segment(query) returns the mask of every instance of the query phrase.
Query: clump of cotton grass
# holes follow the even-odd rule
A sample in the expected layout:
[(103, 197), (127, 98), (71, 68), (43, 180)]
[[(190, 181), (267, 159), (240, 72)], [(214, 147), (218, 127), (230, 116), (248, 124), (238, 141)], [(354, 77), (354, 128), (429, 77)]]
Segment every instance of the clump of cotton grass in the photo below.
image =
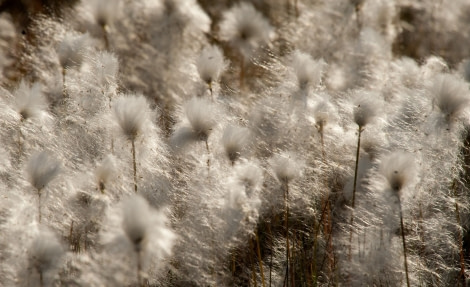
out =
[(240, 87), (243, 87), (245, 72), (245, 64), (258, 49), (263, 45), (269, 44), (273, 37), (274, 33), (272, 27), (262, 14), (255, 9), (251, 3), (242, 2), (235, 5), (223, 14), (223, 18), (220, 24), (220, 39), (230, 43), (240, 54)]
[(407, 258), (407, 251), (406, 242), (403, 219), (402, 199), (406, 198), (405, 192), (417, 178), (418, 172), (414, 157), (410, 154), (402, 152), (393, 152), (382, 159), (379, 169), (379, 173), (384, 177), (386, 184), (386, 190), (392, 193), (398, 200), (400, 216), (401, 235), (402, 239), (404, 258), (404, 265), (406, 276), (406, 282), (408, 287), (410, 286)]
[[(38, 286), (42, 287), (47, 286), (51, 286), (57, 274), (57, 270), (60, 268), (62, 259), (65, 253), (64, 249), (54, 234), (47, 230), (41, 230), (40, 232), (28, 248), (29, 267), (30, 271), (28, 272), (29, 286)], [(36, 281), (36, 284), (32, 283)]]
[(38, 221), (41, 222), (41, 197), (43, 189), (59, 174), (60, 170), (60, 163), (55, 159), (46, 151), (42, 151), (31, 156), (27, 164), (26, 169), (26, 176), (31, 185), (36, 189), (38, 197)]
[(241, 154), (249, 142), (250, 137), (250, 133), (248, 129), (242, 127), (230, 125), (225, 128), (222, 139), (222, 144), (224, 148), (225, 153), (227, 157), (230, 161), (233, 167), (235, 162), (240, 158)]
[(119, 5), (119, 1), (113, 0), (94, 0), (90, 2), (89, 1), (90, 5), (91, 11), (97, 24), (99, 25), (102, 31), (104, 41), (106, 50), (109, 50), (110, 46), (109, 45), (109, 39), (108, 35), (110, 26), (112, 25), (115, 18), (117, 14)]
[(133, 166), (134, 188), (135, 192), (137, 192), (137, 172), (136, 159), (135, 142), (138, 137), (141, 136), (144, 129), (144, 125), (148, 118), (149, 111), (149, 107), (145, 98), (141, 95), (132, 95), (128, 96), (124, 96), (118, 99), (114, 107), (114, 114), (117, 122), (121, 129), (122, 134), (131, 142), (131, 149)]
[(90, 76), (92, 77), (92, 82), (96, 82), (96, 84), (104, 97), (108, 97), (109, 101), (109, 106), (111, 109), (111, 105), (113, 90), (117, 84), (116, 84), (119, 67), (118, 59), (113, 53), (105, 52), (98, 52), (92, 59), (92, 64)]
[(354, 177), (352, 198), (351, 205), (352, 211), (351, 209), (350, 230), (349, 259), (351, 259), (351, 251), (352, 245), (351, 245), (353, 229), (354, 217), (355, 199), (356, 195), (357, 183), (359, 164), (359, 160), (361, 141), (361, 135), (365, 128), (365, 126), (373, 122), (377, 117), (380, 111), (380, 102), (376, 99), (377, 95), (373, 94), (362, 94), (356, 98), (354, 102), (355, 106), (353, 112), (353, 118), (358, 127), (358, 137), (356, 153), (356, 157)]
[(207, 85), (212, 96), (213, 90), (213, 83), (218, 81), (220, 76), (228, 66), (228, 62), (224, 58), (222, 50), (218, 47), (214, 45), (212, 45), (204, 48), (201, 53), (197, 59), (196, 64), (197, 69), (200, 77)]
[(216, 118), (215, 108), (211, 102), (205, 99), (199, 98), (193, 98), (184, 105), (184, 112), (186, 117), (187, 123), (176, 129), (172, 136), (171, 142), (175, 148), (181, 148), (193, 141), (205, 141), (207, 151), (209, 152), (208, 139), (213, 129), (217, 125)]
[(470, 93), (468, 88), (468, 84), (449, 74), (442, 74), (434, 77), (430, 91), (434, 99), (434, 104), (438, 107), (443, 119), (443, 123), (447, 125), (447, 129), (450, 130), (455, 122), (463, 115), (470, 102)]
[[(167, 227), (169, 222), (166, 214), (162, 211), (154, 210), (144, 198), (139, 195), (134, 195), (123, 200), (121, 205), (111, 208), (109, 212), (108, 220), (103, 227), (103, 239), (112, 252), (119, 258), (121, 256), (131, 256), (135, 258), (130, 261), (136, 264), (132, 266), (121, 266), (127, 269), (130, 267), (135, 271), (131, 272), (136, 275), (137, 286), (143, 286), (147, 267), (155, 271), (158, 270), (165, 258), (171, 255), (173, 246), (176, 239), (176, 235), (171, 229)], [(119, 262), (130, 262), (121, 257), (122, 260), (118, 260), (115, 265), (119, 265)]]
[(35, 119), (41, 121), (46, 118), (47, 101), (42, 91), (42, 85), (39, 83), (28, 84), (26, 81), (22, 80), (19, 85), (17, 89), (13, 92), (14, 100), (14, 108), (16, 112), (19, 117), (18, 130), (18, 156), (20, 157), (23, 152), (23, 141), (22, 143), (23, 134), (22, 127), (24, 123), (30, 119)]
[[(255, 238), (249, 238), (250, 248), (256, 248), (256, 254), (262, 282), (262, 286), (265, 286), (265, 282), (258, 231), (255, 227), (258, 221), (259, 214), (259, 210), (261, 206), (261, 201), (259, 197), (259, 192), (263, 179), (262, 169), (255, 163), (247, 162), (238, 165), (235, 169), (235, 176), (229, 181), (228, 192), (225, 199), (224, 210), (225, 221), (228, 223), (228, 234), (230, 239), (234, 234), (238, 234), (238, 238), (240, 241), (240, 234), (238, 230), (243, 229), (245, 233), (252, 233), (254, 228)], [(254, 269), (251, 274), (255, 275)], [(248, 256), (254, 256), (252, 253)]]
[(313, 109), (313, 114), (315, 122), (315, 126), (317, 130), (320, 135), (320, 141), (322, 148), (322, 154), (324, 160), (326, 155), (325, 151), (324, 138), (324, 134), (325, 128), (329, 122), (333, 121), (336, 115), (336, 111), (333, 105), (327, 99), (323, 99), (316, 103)]
[(303, 97), (305, 104), (309, 89), (316, 87), (320, 84), (326, 63), (322, 59), (318, 60), (314, 60), (310, 55), (297, 50), (292, 53), (292, 66), (294, 70), (297, 80), (299, 92)]
[(289, 265), (290, 255), (289, 232), (289, 183), (299, 177), (302, 173), (303, 165), (293, 154), (283, 153), (272, 157), (269, 162), (274, 172), (274, 174), (278, 180), (282, 185), (284, 189), (285, 213), (286, 242), (286, 281), (284, 282), (289, 282)]
[(251, 196), (251, 194), (260, 190), (263, 182), (263, 171), (258, 164), (250, 162), (246, 162), (239, 165), (235, 168), (235, 172), (238, 183), (245, 187), (245, 192), (247, 196)]
[(67, 32), (59, 43), (56, 49), (59, 59), (60, 64), (62, 68), (63, 94), (65, 97), (66, 93), (65, 81), (66, 73), (66, 69), (74, 67), (80, 67), (83, 61), (84, 57), (84, 53), (86, 48), (90, 43), (90, 38), (87, 33), (83, 34), (78, 34), (71, 32)]
[(102, 194), (106, 191), (106, 187), (117, 175), (117, 169), (115, 160), (114, 156), (110, 155), (108, 155), (95, 170), (95, 177), (97, 184), (98, 188)]
[(15, 102), (14, 105), (16, 110), (20, 117), (21, 121), (25, 121), (31, 118), (41, 119), (47, 107), (47, 101), (43, 94), (42, 89), (42, 85), (39, 83), (28, 84), (26, 81), (22, 80), (17, 88), (13, 94), (15, 98)]

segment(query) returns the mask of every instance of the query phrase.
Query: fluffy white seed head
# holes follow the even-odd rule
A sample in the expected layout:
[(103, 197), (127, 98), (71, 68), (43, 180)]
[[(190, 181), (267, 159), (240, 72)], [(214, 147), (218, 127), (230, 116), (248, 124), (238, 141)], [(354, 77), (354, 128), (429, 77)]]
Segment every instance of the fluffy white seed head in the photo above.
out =
[(402, 190), (406, 188), (417, 176), (417, 166), (414, 157), (410, 154), (403, 152), (393, 152), (382, 159), (379, 170), (380, 174), (382, 174), (386, 180), (390, 189), (396, 193), (401, 194)]
[(141, 95), (132, 95), (130, 96), (124, 96), (117, 99), (114, 108), (114, 114), (117, 121), (123, 133), (129, 140), (133, 141), (141, 134), (143, 130), (144, 124), (148, 116), (149, 111), (149, 107), (145, 98)]
[(100, 87), (106, 87), (111, 85), (116, 82), (117, 75), (119, 67), (119, 63), (117, 57), (113, 53), (105, 52), (99, 52), (93, 59), (92, 74)]
[(27, 178), (30, 183), (34, 187), (38, 190), (42, 189), (52, 180), (59, 174), (60, 170), (60, 166), (59, 162), (54, 159), (48, 152), (42, 151), (31, 156), (28, 162), (26, 169)]
[(315, 106), (313, 110), (314, 120), (315, 118), (315, 124), (319, 132), (323, 132), (324, 127), (336, 116), (336, 111), (333, 105), (327, 100), (320, 100)]
[(303, 90), (309, 87), (314, 87), (320, 84), (323, 73), (324, 68), (326, 64), (322, 59), (318, 60), (314, 60), (310, 55), (297, 50), (292, 54), (292, 66), (294, 69), (298, 81), (299, 89)]
[(113, 22), (118, 10), (117, 10), (119, 2), (118, 0), (94, 0), (90, 2), (93, 15), (97, 24), (104, 27), (105, 26), (109, 25)]
[(263, 172), (261, 168), (257, 164), (253, 163), (245, 163), (236, 167), (236, 177), (239, 183), (240, 184), (245, 187), (245, 191), (247, 196), (251, 196), (252, 193), (260, 189), (263, 182)]
[(101, 192), (105, 192), (104, 191), (109, 182), (116, 176), (117, 172), (116, 164), (114, 156), (110, 155), (108, 155), (96, 169), (95, 172), (95, 176), (97, 184)]
[(42, 92), (42, 86), (38, 83), (34, 83), (33, 85), (29, 86), (25, 81), (21, 81), (20, 85), (14, 93), (15, 99), (15, 108), (22, 120), (27, 120), (31, 118), (36, 118), (40, 117), (41, 113), (46, 109), (47, 105), (47, 101)]
[(467, 107), (470, 101), (470, 94), (468, 89), (468, 85), (464, 82), (458, 79), (453, 76), (446, 74), (441, 74), (443, 75), (436, 76), (434, 80), (431, 89), (432, 94), (433, 92), (435, 103), (445, 118), (446, 122), (450, 123), (458, 118)]
[(87, 46), (90, 42), (90, 38), (88, 34), (76, 34), (71, 32), (67, 32), (64, 36), (62, 40), (57, 47), (57, 51), (59, 58), (60, 63), (63, 68), (73, 67), (80, 66), (83, 60), (84, 56), (84, 51)]
[(29, 249), (29, 253), (30, 263), (38, 272), (43, 273), (51, 271), (60, 266), (60, 262), (64, 254), (64, 250), (54, 234), (49, 231), (43, 230), (33, 241)]
[(224, 58), (222, 50), (216, 46), (208, 46), (203, 49), (196, 62), (197, 69), (200, 77), (205, 83), (210, 84), (213, 82), (217, 82), (221, 74), (226, 68), (227, 64)]
[(380, 102), (376, 99), (376, 95), (372, 94), (365, 94), (358, 97), (355, 101), (355, 105), (353, 113), (354, 121), (361, 129), (373, 121), (376, 118), (380, 111)]
[(283, 154), (275, 155), (269, 161), (272, 168), (277, 179), (282, 183), (288, 183), (297, 178), (301, 175), (302, 169), (302, 165), (293, 154), (285, 153)]
[(133, 245), (136, 251), (140, 251), (146, 243), (150, 226), (150, 208), (146, 200), (139, 196), (129, 197), (124, 203), (123, 208), (123, 221), (122, 223), (124, 232), (130, 241)]
[(253, 52), (259, 47), (264, 44), (268, 44), (271, 40), (273, 36), (273, 29), (267, 20), (250, 3), (243, 2), (233, 6), (232, 8), (224, 13), (222, 21), (220, 25), (220, 38), (224, 41), (229, 42), (238, 49), (246, 59), (250, 57)]
[(200, 98), (194, 98), (185, 104), (185, 113), (188, 120), (191, 126), (192, 130), (197, 139), (205, 141), (207, 140), (213, 128), (215, 127), (216, 123), (214, 107), (212, 105), (208, 100)]
[(250, 134), (249, 130), (246, 128), (235, 126), (230, 125), (225, 128), (224, 133), (222, 138), (222, 142), (226, 155), (233, 164), (239, 157), (240, 157), (241, 153), (248, 143), (249, 142)]
[(133, 246), (135, 251), (138, 252), (151, 247), (153, 250), (147, 250), (148, 252), (156, 254), (158, 258), (160, 258), (165, 255), (171, 254), (171, 249), (174, 243), (176, 236), (166, 225), (168, 220), (165, 214), (161, 212), (153, 210), (145, 199), (139, 195), (135, 195), (124, 200), (123, 205), (123, 212), (122, 227), (126, 236)]

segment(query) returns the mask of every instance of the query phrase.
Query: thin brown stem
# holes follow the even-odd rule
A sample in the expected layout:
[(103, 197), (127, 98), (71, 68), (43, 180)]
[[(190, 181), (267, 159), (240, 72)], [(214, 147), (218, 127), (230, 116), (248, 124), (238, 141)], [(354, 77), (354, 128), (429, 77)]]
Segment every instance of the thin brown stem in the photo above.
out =
[(107, 25), (105, 24), (103, 25), (101, 25), (102, 30), (103, 34), (103, 36), (105, 44), (105, 49), (108, 50), (109, 50), (109, 42), (107, 30)]
[(285, 218), (286, 238), (286, 263), (287, 261), (286, 268), (286, 278), (285, 283), (287, 283), (287, 287), (288, 287), (289, 283), (289, 259), (290, 255), (289, 236), (289, 188), (288, 181), (286, 181), (285, 184)]
[(460, 258), (460, 274), (462, 286), (466, 286), (465, 262), (465, 260), (463, 246), (463, 237), (461, 227), (462, 229), (460, 214), (457, 199), (456, 182), (455, 179), (452, 185), (452, 189), (454, 194), (455, 209), (455, 213), (456, 219), (459, 229), (458, 236), (458, 241)]
[(245, 60), (243, 55), (241, 55), (240, 64), (240, 68), (239, 81), (240, 89), (241, 91), (244, 87), (245, 69)]
[(349, 244), (349, 248), (348, 257), (350, 261), (351, 259), (352, 245), (352, 237), (353, 229), (354, 217), (355, 199), (357, 184), (358, 170), (359, 162), (360, 146), (361, 140), (362, 126), (358, 126), (358, 140), (356, 154), (355, 172), (354, 175), (353, 192), (352, 196), (351, 209), (350, 229)]
[(137, 279), (138, 285), (139, 287), (143, 287), (142, 277), (141, 275), (142, 269), (142, 265), (141, 252), (139, 249), (137, 252), (136, 250), (137, 260)]
[(39, 189), (37, 190), (38, 196), (38, 220), (40, 224), (41, 222), (41, 189)]
[(40, 287), (44, 287), (44, 281), (43, 274), (42, 270), (38, 270), (39, 275), (39, 279)]
[(255, 234), (256, 241), (257, 247), (257, 253), (260, 270), (260, 273), (262, 281), (262, 286), (265, 287), (265, 282), (263, 266), (261, 255), (260, 243), (259, 240), (258, 231), (256, 231)]
[(137, 176), (136, 159), (135, 144), (135, 140), (131, 140), (132, 148), (133, 167), (133, 172), (134, 184), (134, 188), (136, 194), (137, 192)]
[(404, 255), (404, 264), (406, 276), (407, 287), (410, 287), (409, 277), (408, 270), (407, 255), (407, 251), (405, 235), (403, 219), (402, 205), (401, 204), (400, 198), (398, 199), (400, 212), (400, 217), (401, 233), (403, 245)]

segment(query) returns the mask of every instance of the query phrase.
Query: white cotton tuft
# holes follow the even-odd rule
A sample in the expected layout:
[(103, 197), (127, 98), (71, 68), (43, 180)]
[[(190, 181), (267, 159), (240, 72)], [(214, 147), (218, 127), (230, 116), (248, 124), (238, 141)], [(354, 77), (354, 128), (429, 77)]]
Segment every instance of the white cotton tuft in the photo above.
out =
[(255, 9), (251, 3), (241, 2), (243, 3), (236, 4), (229, 10), (224, 13), (222, 21), (220, 25), (220, 38), (224, 41), (229, 42), (239, 50), (246, 60), (248, 59), (254, 51), (262, 45), (269, 43), (273, 37), (274, 33), (272, 27), (262, 14)]
[(31, 118), (40, 118), (41, 114), (47, 107), (47, 101), (42, 92), (42, 87), (40, 83), (35, 83), (30, 87), (25, 81), (21, 81), (20, 85), (14, 93), (15, 99), (15, 107), (22, 120), (27, 120)]
[(322, 59), (318, 60), (314, 60), (310, 55), (297, 50), (292, 54), (292, 66), (295, 72), (298, 81), (298, 85), (301, 90), (311, 87), (315, 87), (319, 85), (323, 74), (324, 68), (326, 64)]
[(118, 171), (117, 172), (116, 161), (113, 155), (108, 155), (95, 170), (95, 175), (96, 181), (100, 191), (103, 193), (110, 181), (114, 179), (117, 175)]
[(89, 45), (91, 40), (88, 34), (76, 34), (71, 32), (67, 32), (64, 36), (62, 40), (59, 44), (57, 48), (57, 55), (58, 53), (60, 63), (63, 68), (76, 67), (80, 66), (83, 60), (84, 56), (84, 52), (85, 48)]
[[(153, 210), (148, 204), (147, 200), (137, 194), (128, 198), (123, 203), (123, 212), (122, 227), (126, 236), (133, 246), (136, 252), (145, 251), (152, 253), (156, 253), (159, 258), (171, 254), (171, 250), (176, 236), (166, 225), (168, 220), (165, 214)], [(148, 247), (156, 248), (149, 251)]]
[(433, 94), (435, 103), (444, 116), (447, 123), (451, 123), (459, 117), (468, 106), (470, 99), (470, 95), (467, 84), (451, 75), (443, 74), (435, 77), (429, 91)]
[(148, 238), (148, 230), (151, 228), (150, 223), (150, 208), (146, 200), (139, 196), (129, 197), (124, 203), (123, 208), (123, 229), (127, 237), (133, 245), (136, 251), (142, 250), (142, 246), (145, 245)]
[(228, 158), (233, 164), (241, 155), (241, 153), (248, 143), (249, 142), (250, 134), (249, 130), (246, 128), (235, 126), (230, 125), (225, 128), (222, 139), (222, 143), (226, 154)]
[(60, 166), (59, 162), (54, 159), (48, 152), (42, 151), (31, 156), (28, 162), (26, 169), (27, 178), (30, 183), (34, 187), (38, 190), (42, 189), (59, 174), (60, 170)]
[(218, 81), (219, 78), (222, 72), (226, 69), (228, 65), (224, 58), (223, 52), (219, 47), (215, 46), (208, 46), (203, 49), (196, 62), (197, 69), (201, 79), (208, 84)]
[(325, 126), (337, 116), (337, 112), (335, 108), (328, 100), (325, 99), (320, 101), (314, 106), (313, 113), (314, 117), (316, 126), (319, 131), (322, 132)]
[(93, 15), (97, 24), (103, 27), (112, 24), (117, 14), (119, 5), (119, 0), (94, 0), (90, 2)]
[(378, 115), (380, 111), (380, 102), (376, 99), (377, 95), (373, 94), (363, 94), (356, 98), (354, 102), (355, 105), (353, 113), (354, 121), (360, 128), (366, 127), (365, 126), (370, 123), (373, 122)]
[(97, 82), (100, 88), (104, 88), (110, 86), (116, 82), (119, 67), (119, 63), (117, 57), (113, 53), (105, 52), (99, 52), (93, 59), (92, 74), (94, 78)]
[(31, 266), (40, 274), (40, 278), (46, 277), (46, 279), (49, 277), (46, 273), (50, 273), (55, 271), (61, 264), (61, 260), (64, 255), (64, 250), (54, 234), (51, 231), (43, 230), (33, 241), (31, 245), (28, 250), (29, 254), (29, 261)]
[(261, 188), (263, 181), (263, 172), (261, 168), (257, 164), (253, 163), (244, 163), (237, 166), (235, 171), (237, 180), (239, 184), (245, 187), (245, 191), (247, 196), (251, 196), (252, 193), (257, 191)]
[(198, 140), (206, 141), (216, 124), (215, 111), (213, 106), (208, 100), (200, 98), (194, 98), (185, 104), (185, 113), (188, 120), (191, 126), (193, 132)]
[(302, 173), (303, 165), (293, 154), (287, 153), (276, 155), (271, 158), (269, 162), (272, 168), (277, 179), (282, 183), (288, 183), (293, 180), (299, 177)]
[(403, 152), (393, 152), (382, 159), (379, 170), (380, 174), (382, 174), (386, 180), (390, 189), (395, 192), (401, 194), (402, 190), (406, 188), (409, 184), (415, 180), (418, 174), (417, 166), (414, 158), (411, 154)]
[(144, 124), (148, 116), (149, 112), (149, 107), (145, 98), (141, 95), (133, 95), (129, 96), (124, 96), (117, 99), (114, 108), (114, 114), (117, 121), (123, 133), (129, 140), (134, 141), (143, 131)]

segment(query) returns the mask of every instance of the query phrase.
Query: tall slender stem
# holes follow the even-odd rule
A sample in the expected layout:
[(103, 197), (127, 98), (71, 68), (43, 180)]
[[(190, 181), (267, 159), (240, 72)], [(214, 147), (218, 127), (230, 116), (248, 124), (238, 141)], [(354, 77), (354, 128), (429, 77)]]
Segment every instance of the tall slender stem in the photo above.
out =
[(265, 287), (265, 282), (263, 266), (261, 255), (260, 245), (259, 240), (258, 231), (256, 231), (255, 236), (256, 236), (257, 252), (259, 264), (260, 269), (260, 273), (262, 281), (262, 286)]
[(133, 165), (133, 171), (134, 185), (134, 189), (137, 194), (137, 174), (136, 165), (135, 144), (135, 140), (131, 140), (132, 145), (132, 149)]
[(65, 82), (66, 76), (66, 67), (62, 67), (62, 79), (63, 85), (62, 89), (63, 94), (63, 98), (66, 98), (67, 94), (66, 89), (66, 80)]
[(359, 162), (360, 147), (361, 139), (361, 134), (363, 130), (362, 126), (359, 125), (358, 130), (358, 140), (357, 144), (356, 157), (355, 170), (354, 177), (353, 190), (351, 207), (352, 207), (351, 213), (350, 226), (349, 248), (349, 252), (348, 255), (350, 261), (351, 259), (352, 239), (353, 228), (354, 218), (355, 198), (357, 183), (358, 170)]
[(241, 55), (240, 64), (240, 68), (239, 81), (240, 89), (241, 91), (244, 87), (245, 69), (245, 60), (243, 55)]
[(455, 210), (455, 214), (457, 223), (459, 228), (458, 241), (460, 257), (460, 274), (462, 282), (462, 286), (466, 286), (465, 262), (465, 260), (463, 246), (463, 237), (461, 227), (461, 221), (458, 203), (457, 200), (456, 181), (455, 179), (452, 185), (452, 189), (454, 194)]
[(44, 287), (44, 284), (43, 273), (41, 269), (38, 270), (39, 275), (40, 287)]
[(40, 224), (41, 222), (41, 189), (39, 189), (37, 190), (38, 196), (38, 220)]
[(207, 152), (208, 156), (207, 162), (208, 176), (210, 172), (210, 151), (208, 143), (208, 139), (206, 139), (205, 142)]
[(142, 270), (141, 255), (141, 251), (139, 250), (136, 251), (137, 259), (137, 278), (138, 286), (140, 287), (144, 286), (143, 285), (141, 274)]
[(401, 233), (403, 245), (404, 255), (404, 264), (406, 276), (407, 287), (410, 287), (409, 277), (408, 273), (407, 254), (407, 250), (405, 236), (403, 218), (402, 206), (401, 203), (400, 198), (398, 199), (400, 212), (400, 217)]
[(289, 193), (289, 187), (287, 179), (285, 182), (286, 189), (285, 187), (285, 217), (286, 237), (286, 263), (287, 261), (286, 268), (286, 278), (285, 282), (287, 287), (289, 284), (289, 263), (290, 265), (289, 259), (290, 255), (289, 238), (289, 219), (288, 221), (289, 215), (289, 201), (288, 197)]
[(105, 45), (105, 49), (108, 50), (109, 50), (109, 42), (107, 30), (107, 26), (108, 25), (104, 24), (102, 26), (101, 24), (104, 39)]

